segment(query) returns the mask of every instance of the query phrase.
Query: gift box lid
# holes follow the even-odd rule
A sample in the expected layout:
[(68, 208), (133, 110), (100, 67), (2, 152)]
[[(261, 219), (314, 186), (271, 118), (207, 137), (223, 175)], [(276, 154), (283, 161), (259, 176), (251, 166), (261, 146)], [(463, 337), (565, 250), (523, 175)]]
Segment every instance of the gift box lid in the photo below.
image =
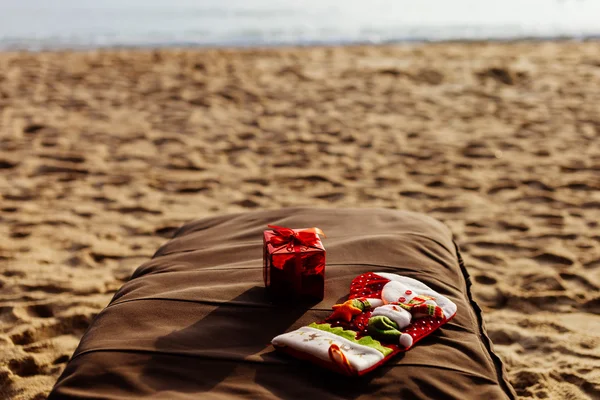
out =
[(318, 234), (323, 232), (318, 228), (306, 228), (296, 229), (277, 227), (264, 231), (264, 243), (269, 254), (284, 253), (292, 253), (296, 251), (296, 246), (300, 246), (300, 252), (322, 251), (326, 251)]

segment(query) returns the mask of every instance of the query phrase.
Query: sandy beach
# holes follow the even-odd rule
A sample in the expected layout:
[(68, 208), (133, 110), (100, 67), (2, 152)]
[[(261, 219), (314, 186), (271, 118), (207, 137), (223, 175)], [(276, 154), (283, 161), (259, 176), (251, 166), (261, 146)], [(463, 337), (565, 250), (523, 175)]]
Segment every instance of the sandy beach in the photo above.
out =
[(0, 53), (0, 251), (0, 399), (45, 399), (89, 324), (128, 277), (184, 222), (220, 213), (297, 205), (332, 207), (386, 207), (424, 212), (448, 224), (457, 238), (474, 282), (474, 296), (484, 311), (485, 323), (519, 396), (524, 399), (600, 399), (600, 135), (600, 42), (451, 43), (361, 47), (285, 48), (258, 50), (127, 50), (32, 53)]

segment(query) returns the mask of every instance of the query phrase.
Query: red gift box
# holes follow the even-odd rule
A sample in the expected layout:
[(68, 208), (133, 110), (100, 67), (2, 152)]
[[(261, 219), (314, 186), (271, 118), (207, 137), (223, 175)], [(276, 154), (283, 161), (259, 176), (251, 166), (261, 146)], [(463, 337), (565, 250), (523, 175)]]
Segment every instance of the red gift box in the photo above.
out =
[(322, 300), (324, 296), (325, 250), (319, 236), (324, 233), (319, 228), (293, 229), (269, 225), (272, 230), (264, 230), (264, 281), (270, 295), (276, 300)]

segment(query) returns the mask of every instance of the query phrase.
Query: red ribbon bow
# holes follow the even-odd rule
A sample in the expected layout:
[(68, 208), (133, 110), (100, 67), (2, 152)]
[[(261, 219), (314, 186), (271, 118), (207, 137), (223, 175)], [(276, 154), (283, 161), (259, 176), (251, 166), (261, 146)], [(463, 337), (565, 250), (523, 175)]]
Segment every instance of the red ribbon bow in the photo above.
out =
[(272, 225), (267, 226), (274, 231), (275, 235), (270, 240), (270, 242), (273, 246), (278, 247), (286, 245), (292, 248), (297, 244), (309, 247), (315, 246), (319, 240), (317, 234), (325, 236), (322, 230), (316, 227), (294, 231), (293, 229)]

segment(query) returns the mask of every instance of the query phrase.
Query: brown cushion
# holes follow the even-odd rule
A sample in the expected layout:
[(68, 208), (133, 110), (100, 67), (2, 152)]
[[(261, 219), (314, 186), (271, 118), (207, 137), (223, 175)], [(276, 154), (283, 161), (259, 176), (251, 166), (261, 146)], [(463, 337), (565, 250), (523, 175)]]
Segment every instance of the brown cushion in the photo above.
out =
[[(297, 208), (230, 215), (205, 219), (185, 225), (177, 233), (175, 238), (160, 248), (153, 258), (138, 269), (91, 325), (51, 394), (49, 399), (92, 398), (126, 399), (147, 396), (166, 399), (231, 398), (365, 399), (390, 397), (408, 399), (493, 399), (516, 398), (500, 360), (493, 352), (482, 323), (481, 311), (471, 298), (469, 279), (447, 226), (422, 214), (382, 209), (321, 209)], [(457, 303), (458, 311), (454, 319), (406, 353), (365, 377), (353, 379), (320, 369), (274, 352), (269, 343), (273, 336), (328, 317), (331, 305), (347, 297), (351, 280), (357, 275), (370, 271), (392, 272), (418, 279)], [(325, 299), (311, 308), (271, 305), (265, 296), (262, 280), (262, 232), (268, 223), (296, 228), (318, 226), (326, 232), (327, 259)]]

